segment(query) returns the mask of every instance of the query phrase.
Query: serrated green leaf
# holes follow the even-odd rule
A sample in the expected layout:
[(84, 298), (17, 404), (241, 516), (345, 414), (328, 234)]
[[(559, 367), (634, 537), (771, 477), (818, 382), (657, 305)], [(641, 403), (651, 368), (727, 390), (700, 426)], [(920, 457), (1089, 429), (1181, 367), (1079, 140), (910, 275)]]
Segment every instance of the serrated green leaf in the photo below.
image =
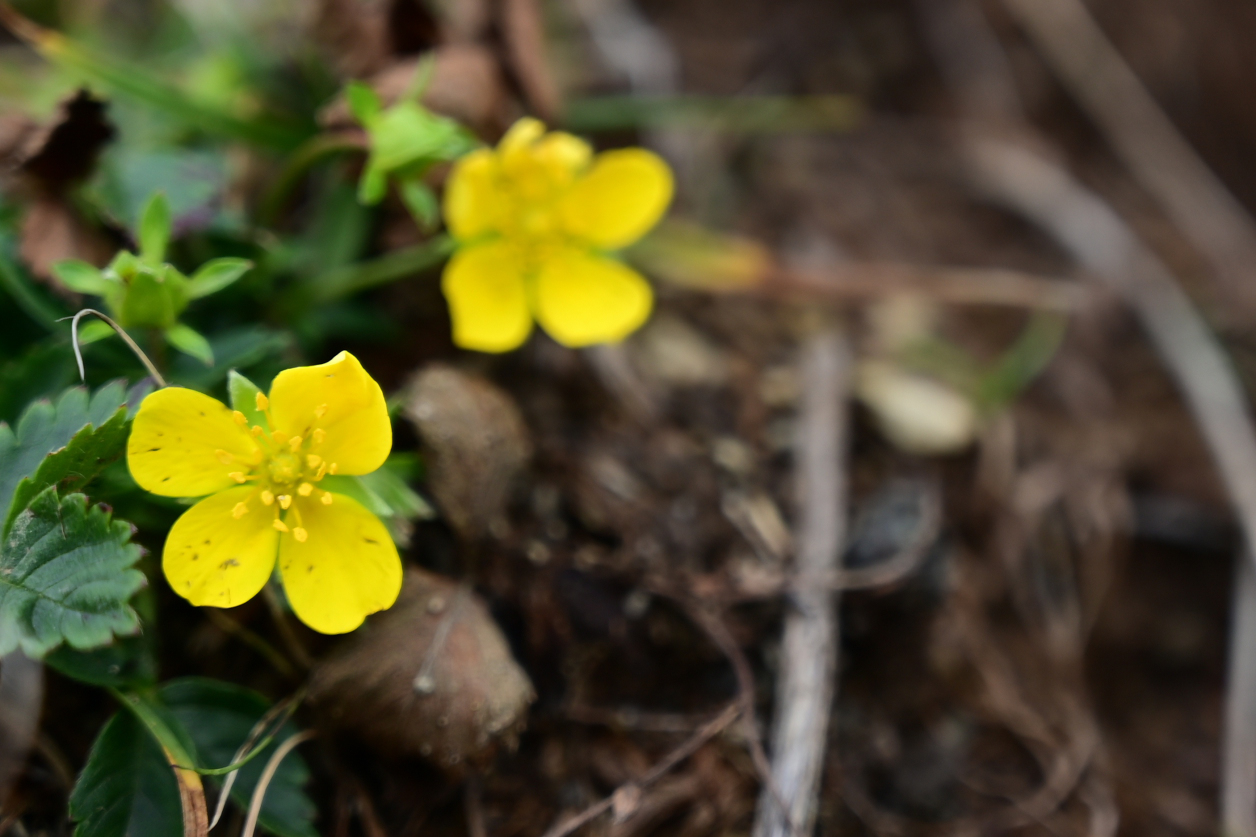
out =
[[(250, 690), (224, 682), (203, 678), (185, 678), (165, 683), (159, 691), (159, 696), (171, 715), (187, 732), (195, 746), (200, 767), (216, 767), (231, 764), (238, 748), (245, 742), (255, 725), (271, 707), (266, 699)], [(317, 809), (302, 790), (309, 779), (309, 771), (299, 754), (291, 753), (281, 763), (266, 792), (259, 819), (261, 827), (282, 837), (318, 837), (312, 824)], [(270, 745), (240, 770), (231, 791), (231, 799), (243, 809), (247, 807), (267, 760), (279, 744), (298, 731), (290, 721)]]
[(124, 404), (108, 419), (98, 427), (88, 425), (79, 430), (64, 447), (46, 456), (32, 475), (23, 479), (15, 489), (7, 514), (0, 526), (0, 536), (8, 533), (17, 515), (40, 493), (50, 486), (60, 485), (63, 489), (80, 490), (106, 466), (119, 457), (125, 449), (128, 424), (127, 409)]
[(178, 323), (164, 331), (165, 337), (170, 344), (180, 351), (203, 362), (207, 366), (213, 366), (214, 360), (212, 348), (205, 337), (183, 323)]
[(164, 262), (171, 229), (171, 217), (169, 205), (163, 193), (157, 191), (148, 201), (141, 214), (138, 230), (138, 237), (141, 257), (151, 264), (157, 265)]
[(99, 296), (104, 294), (108, 283), (99, 269), (88, 263), (77, 259), (68, 259), (56, 263), (50, 268), (53, 275), (64, 285), (71, 290), (81, 293), (90, 294)]
[(192, 275), (188, 289), (188, 298), (195, 299), (215, 293), (232, 284), (253, 267), (253, 263), (247, 259), (235, 258), (218, 258), (205, 263)]
[(75, 493), (61, 500), (52, 486), (37, 496), (16, 518), (0, 550), (0, 656), (19, 647), (28, 657), (39, 658), (63, 643), (84, 650), (105, 645), (116, 635), (133, 634), (139, 627), (138, 618), (127, 601), (145, 584), (145, 577), (134, 566), (141, 554), (138, 546), (130, 543), (131, 527), (127, 522), (116, 521), (99, 505), (89, 507), (85, 495)]
[(101, 426), (127, 403), (127, 392), (121, 381), (104, 385), (91, 397), (85, 388), (73, 387), (61, 394), (55, 403), (43, 400), (34, 402), (26, 408), (14, 429), (0, 421), (0, 511), (7, 521), (14, 492), (21, 481), (35, 472), (47, 455), (66, 446), (81, 429), (88, 425)]
[(263, 412), (257, 408), (257, 395), (261, 394), (261, 389), (238, 371), (233, 369), (228, 374), (228, 391), (229, 399), (233, 409), (244, 414), (250, 426), (259, 426), (269, 431), (269, 425)]
[(184, 830), (179, 789), (174, 775), (160, 746), (129, 711), (119, 711), (104, 727), (93, 745), (84, 768), (69, 800), (70, 815), (78, 824), (73, 832), (76, 837), (182, 837)]
[(151, 637), (143, 634), (135, 636), (118, 638), (108, 646), (91, 650), (80, 650), (64, 645), (49, 653), (43, 662), (63, 675), (83, 683), (119, 688), (128, 688), (150, 686), (155, 683), (157, 675), (157, 664)]

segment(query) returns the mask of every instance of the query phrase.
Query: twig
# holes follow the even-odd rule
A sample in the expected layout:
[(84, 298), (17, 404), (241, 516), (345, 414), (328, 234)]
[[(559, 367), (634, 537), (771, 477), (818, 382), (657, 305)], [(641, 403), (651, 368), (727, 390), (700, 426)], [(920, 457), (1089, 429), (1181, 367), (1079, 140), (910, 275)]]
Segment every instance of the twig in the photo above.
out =
[(121, 326), (108, 316), (94, 309), (82, 309), (71, 317), (71, 327), (72, 345), (81, 379), (85, 381), (85, 369), (77, 334), (78, 321), (85, 315), (90, 314), (97, 316), (112, 328), (121, 338), (143, 364), (160, 389), (168, 385), (151, 360)]
[(607, 797), (548, 830), (542, 837), (565, 837), (602, 814), (612, 810), (618, 801), (653, 784), (698, 750), (706, 743), (729, 727), (743, 712), (739, 701), (729, 706), (716, 717), (699, 729), (685, 742), (666, 756), (641, 778), (624, 784)]
[(846, 488), (847, 402), (853, 372), (849, 349), (841, 332), (831, 327), (810, 338), (803, 349), (803, 399), (795, 458), (801, 507), (796, 562), (798, 577), (792, 597), (795, 608), (786, 617), (772, 741), (772, 773), (786, 806), (782, 811), (767, 792), (761, 794), (753, 834), (757, 837), (786, 837), (791, 820), (800, 835), (810, 835), (814, 824), (836, 673), (838, 628), (836, 598), (827, 589), (806, 584), (806, 576), (825, 576), (838, 568), (845, 539), (847, 494)]
[(312, 659), (287, 619), (287, 615), (276, 593), (270, 584), (263, 586), (263, 597), (268, 609), (284, 643), (288, 648), (289, 654), (298, 666), (307, 671), (312, 667)]
[(1119, 156), (1183, 232), (1200, 250), (1227, 288), (1229, 298), (1249, 319), (1256, 311), (1256, 225), (1253, 220), (1172, 123), (1087, 10), (1081, 0), (1004, 0), (1004, 4), (1028, 34), (1066, 87), (1105, 134)]
[(258, 781), (253, 794), (244, 827), (241, 832), (241, 837), (253, 837), (257, 822), (267, 789), (283, 759), (298, 745), (315, 737), (316, 733), (310, 729), (291, 736), (279, 745), (268, 761)]
[(488, 837), (488, 833), (483, 806), (483, 788), (481, 778), (473, 773), (466, 781), (464, 785), (464, 805), (468, 837)]
[[(1027, 216), (1052, 235), (1084, 265), (1121, 294), (1136, 313), (1187, 402), (1209, 448), (1244, 532), (1249, 557), (1256, 558), (1256, 430), (1240, 383), (1226, 355), (1166, 266), (1142, 243), (1107, 205), (1071, 178), (1064, 170), (1022, 147), (985, 138), (969, 143), (970, 156), (983, 187), (993, 196)], [(1227, 728), (1225, 738), (1231, 743), (1226, 765), (1241, 765), (1243, 761), (1234, 749), (1240, 741), (1256, 740), (1256, 717), (1242, 710), (1256, 701), (1256, 679), (1242, 680), (1232, 677), (1227, 722), (1240, 725)], [(1252, 803), (1256, 790), (1245, 775), (1225, 775), (1223, 825), (1227, 834), (1248, 835), (1254, 833)], [(1237, 601), (1256, 603), (1256, 595), (1239, 594)], [(1240, 615), (1239, 624), (1245, 624), (1252, 614)]]

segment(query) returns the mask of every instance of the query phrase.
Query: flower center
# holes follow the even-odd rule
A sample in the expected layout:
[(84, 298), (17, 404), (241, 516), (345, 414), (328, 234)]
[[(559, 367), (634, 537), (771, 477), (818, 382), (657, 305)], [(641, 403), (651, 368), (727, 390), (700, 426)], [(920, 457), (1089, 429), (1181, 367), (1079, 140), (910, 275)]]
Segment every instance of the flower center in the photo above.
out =
[[(288, 436), (278, 431), (267, 431), (263, 426), (251, 426), (250, 431), (259, 444), (250, 463), (241, 463), (240, 458), (225, 451), (218, 451), (219, 459), (226, 465), (244, 465), (248, 470), (232, 470), (228, 475), (239, 484), (254, 482), (259, 490), (248, 500), (236, 504), (232, 511), (233, 518), (239, 519), (250, 512), (250, 504), (256, 499), (265, 507), (273, 508), (273, 527), (280, 532), (289, 533), (299, 542), (306, 542), (309, 533), (302, 524), (300, 510), (294, 502), (295, 497), (310, 497), (316, 495), (322, 504), (334, 502), (332, 492), (316, 490), (315, 485), (327, 475), (336, 473), (337, 463), (327, 461), (318, 452), (324, 441), (325, 431), (315, 427), (308, 437)], [(275, 426), (266, 396), (258, 392), (256, 399), (257, 409), (263, 413), (271, 427)], [(236, 410), (233, 415), (238, 425), (248, 425), (247, 416)], [(327, 412), (327, 405), (322, 405), (314, 412), (317, 419)]]

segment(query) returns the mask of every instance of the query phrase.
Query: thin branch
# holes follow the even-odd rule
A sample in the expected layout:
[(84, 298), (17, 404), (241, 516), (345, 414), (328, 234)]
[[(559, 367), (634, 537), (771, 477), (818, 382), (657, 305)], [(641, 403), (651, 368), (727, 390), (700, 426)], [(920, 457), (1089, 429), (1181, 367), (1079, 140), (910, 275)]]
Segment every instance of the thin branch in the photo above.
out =
[(279, 745), (268, 761), (258, 781), (253, 794), (244, 827), (241, 832), (241, 837), (253, 837), (257, 822), (267, 789), (283, 759), (298, 745), (315, 737), (317, 732), (310, 730), (306, 730), (292, 736)]
[(77, 330), (79, 321), (84, 315), (91, 314), (97, 316), (112, 328), (118, 334), (146, 368), (160, 389), (166, 387), (167, 383), (150, 359), (122, 327), (107, 315), (94, 309), (82, 309), (70, 318), (62, 318), (71, 320), (71, 328), (72, 344), (81, 380), (85, 380), (85, 368), (78, 340)]

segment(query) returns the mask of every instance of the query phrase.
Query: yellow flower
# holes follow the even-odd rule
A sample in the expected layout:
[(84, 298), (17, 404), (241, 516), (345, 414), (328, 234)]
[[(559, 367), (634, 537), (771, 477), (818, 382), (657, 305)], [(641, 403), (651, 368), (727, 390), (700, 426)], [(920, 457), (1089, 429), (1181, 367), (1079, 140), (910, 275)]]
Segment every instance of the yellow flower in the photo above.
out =
[(534, 318), (555, 340), (572, 347), (621, 340), (645, 322), (653, 305), (650, 285), (635, 271), (605, 254), (635, 242), (659, 221), (674, 193), (670, 169), (660, 157), (639, 147), (594, 154), (587, 143), (565, 132), (546, 133), (541, 122), (527, 117), (514, 124), (495, 150), (481, 149), (462, 157), (451, 172), (444, 200), (445, 221), (460, 247), (443, 272), (443, 288), (451, 310), (454, 340), (459, 346), (489, 352), (509, 351), (527, 340)]
[(391, 607), (400, 591), (402, 570), (397, 550), (382, 522), (350, 497), (320, 489), (319, 483), (327, 474), (362, 475), (381, 467), (392, 446), (391, 426), (382, 390), (350, 353), (342, 352), (326, 364), (284, 370), (274, 379), (269, 396), (256, 394), (257, 424), (207, 395), (171, 386), (148, 395), (135, 417), (127, 449), (128, 467), (139, 485), (156, 494), (175, 497), (204, 497), (178, 519), (166, 539), (161, 565), (173, 590), (197, 606), (232, 607), (248, 601), (264, 587), (277, 562), (292, 611), (307, 625), (323, 633), (345, 633), (358, 627), (368, 614)]

